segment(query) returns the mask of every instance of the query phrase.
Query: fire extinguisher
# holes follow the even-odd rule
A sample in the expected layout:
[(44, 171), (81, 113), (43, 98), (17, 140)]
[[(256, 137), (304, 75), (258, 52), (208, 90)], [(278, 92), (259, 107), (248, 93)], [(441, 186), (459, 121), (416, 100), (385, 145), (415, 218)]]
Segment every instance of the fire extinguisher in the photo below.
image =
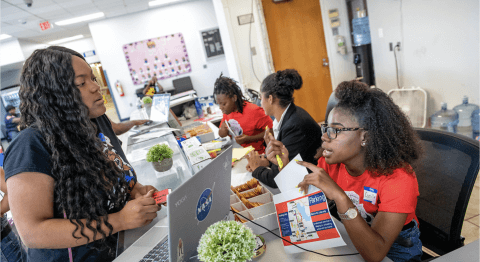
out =
[(123, 88), (119, 81), (117, 80), (115, 84), (118, 92), (120, 96), (124, 96), (124, 93)]

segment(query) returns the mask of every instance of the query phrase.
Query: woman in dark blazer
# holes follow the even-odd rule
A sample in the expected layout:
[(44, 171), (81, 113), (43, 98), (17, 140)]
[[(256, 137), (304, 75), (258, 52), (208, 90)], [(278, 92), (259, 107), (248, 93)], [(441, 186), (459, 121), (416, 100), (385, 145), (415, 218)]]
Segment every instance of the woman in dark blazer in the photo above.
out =
[[(272, 130), (275, 138), (283, 143), (289, 152), (289, 160), (293, 159), (299, 153), (303, 160), (311, 163), (315, 163), (314, 158), (316, 151), (321, 145), (321, 137), (322, 135), (320, 127), (310, 115), (302, 108), (293, 104), (293, 93), (302, 87), (303, 82), (301, 77), (297, 71), (293, 69), (288, 69), (271, 74), (266, 77), (262, 83), (261, 90), (262, 97), (261, 102), (262, 107), (267, 115), (275, 117)], [(278, 167), (270, 162), (263, 156), (256, 154), (250, 154), (246, 156), (248, 160), (247, 170), (253, 173), (251, 175), (270, 187), (278, 188), (274, 179), (279, 172)]]

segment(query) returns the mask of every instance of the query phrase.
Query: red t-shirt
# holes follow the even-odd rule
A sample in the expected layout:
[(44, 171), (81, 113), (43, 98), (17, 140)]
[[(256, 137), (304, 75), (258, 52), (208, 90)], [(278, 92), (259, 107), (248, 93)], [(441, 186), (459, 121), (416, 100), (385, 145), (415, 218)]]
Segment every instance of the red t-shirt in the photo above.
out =
[(374, 176), (368, 171), (357, 177), (349, 175), (344, 164), (334, 164), (330, 165), (325, 162), (325, 158), (321, 157), (318, 161), (318, 166), (324, 169), (330, 176), (346, 193), (355, 205), (364, 219), (370, 224), (377, 212), (381, 212), (404, 213), (408, 214), (404, 225), (409, 223), (414, 219), (418, 222), (415, 211), (419, 194), (417, 179), (415, 173), (410, 174), (401, 168), (394, 170), (393, 174), (386, 176)]
[[(242, 129), (244, 134), (248, 136), (253, 136), (263, 132), (267, 126), (271, 129), (273, 126), (273, 122), (271, 118), (265, 114), (263, 108), (249, 102), (245, 102), (243, 106), (243, 113), (237, 112), (233, 112), (227, 115), (224, 114), (221, 122), (220, 127), (223, 125), (225, 120), (228, 121), (230, 126), (235, 125), (239, 125)], [(255, 142), (242, 144), (243, 147), (247, 147), (251, 145), (261, 154), (265, 152), (265, 148), (263, 144), (264, 140), (263, 138)]]

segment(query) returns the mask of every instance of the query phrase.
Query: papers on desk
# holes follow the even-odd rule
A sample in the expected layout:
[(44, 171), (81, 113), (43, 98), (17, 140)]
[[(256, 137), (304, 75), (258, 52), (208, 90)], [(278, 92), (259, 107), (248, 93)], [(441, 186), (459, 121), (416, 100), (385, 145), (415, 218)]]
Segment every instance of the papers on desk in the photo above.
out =
[(250, 147), (240, 148), (233, 148), (232, 153), (232, 163), (236, 162), (236, 161), (240, 160), (247, 154), (251, 151), (254, 150), (253, 146), (248, 146)]
[[(273, 196), (280, 232), (282, 237), (303, 248), (310, 250), (316, 250), (346, 245), (337, 228), (330, 214), (324, 193), (321, 191), (314, 192), (307, 195), (299, 195), (298, 188)], [(306, 252), (284, 240), (282, 241), (286, 253), (295, 253)]]
[(142, 134), (134, 136), (132, 136), (132, 139), (134, 139), (136, 143), (156, 138), (169, 134), (174, 131), (179, 131), (179, 129), (167, 128), (152, 128), (152, 129)]
[[(273, 195), (281, 236), (293, 243), (309, 250), (316, 250), (346, 245), (341, 236), (330, 214), (324, 193), (319, 189), (310, 185), (308, 189), (309, 194), (307, 196), (296, 187), (308, 173), (307, 169), (300, 165), (294, 160), (303, 161), (299, 153), (295, 158), (290, 161), (274, 179), (281, 192), (281, 194)], [(283, 241), (284, 248), (286, 253), (298, 253), (304, 251), (285, 241)]]

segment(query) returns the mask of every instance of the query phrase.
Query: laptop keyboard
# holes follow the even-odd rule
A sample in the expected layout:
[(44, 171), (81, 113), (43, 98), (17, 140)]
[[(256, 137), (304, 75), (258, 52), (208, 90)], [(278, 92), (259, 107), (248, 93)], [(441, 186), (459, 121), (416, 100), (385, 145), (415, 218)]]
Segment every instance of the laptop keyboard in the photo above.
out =
[(169, 259), (168, 236), (164, 241), (159, 242), (148, 254), (144, 256), (142, 260), (138, 261), (141, 262), (167, 262), (170, 260)]

